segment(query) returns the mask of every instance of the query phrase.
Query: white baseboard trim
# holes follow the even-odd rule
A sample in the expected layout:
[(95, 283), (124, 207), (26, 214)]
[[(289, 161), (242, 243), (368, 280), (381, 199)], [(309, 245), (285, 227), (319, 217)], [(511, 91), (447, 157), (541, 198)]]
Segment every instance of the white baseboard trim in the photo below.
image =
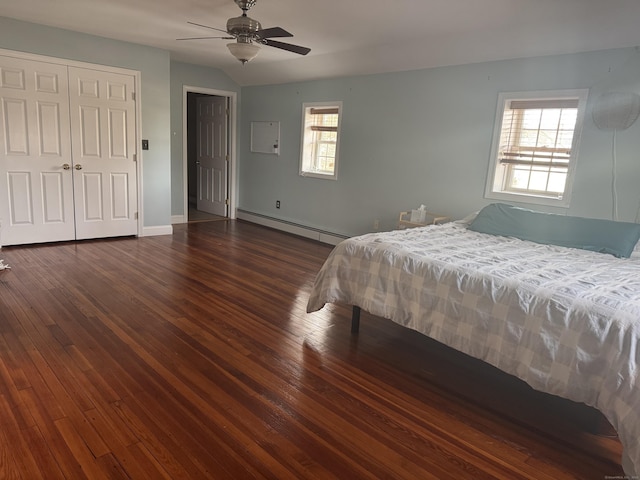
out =
[(171, 223), (172, 225), (177, 224), (187, 223), (187, 219), (185, 215), (173, 215), (171, 218)]
[(342, 235), (333, 233), (287, 221), (239, 209), (237, 209), (237, 219), (243, 220), (272, 228), (299, 236), (319, 241), (326, 244), (335, 245), (349, 237)]
[(173, 229), (172, 225), (164, 225), (160, 226), (143, 227), (141, 236), (144, 237), (149, 236), (170, 235), (173, 233)]

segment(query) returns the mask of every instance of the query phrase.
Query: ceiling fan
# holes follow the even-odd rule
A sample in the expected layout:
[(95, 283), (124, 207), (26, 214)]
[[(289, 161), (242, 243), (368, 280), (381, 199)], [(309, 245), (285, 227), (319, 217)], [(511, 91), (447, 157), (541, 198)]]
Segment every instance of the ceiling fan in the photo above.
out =
[(193, 37), (176, 39), (180, 40), (221, 39), (237, 40), (227, 45), (231, 53), (243, 64), (255, 58), (261, 48), (256, 44), (261, 44), (303, 55), (310, 53), (309, 48), (273, 40), (271, 38), (293, 37), (293, 35), (280, 27), (275, 27), (263, 29), (259, 22), (247, 16), (247, 12), (258, 0), (233, 0), (243, 12), (241, 16), (231, 18), (227, 21), (226, 30), (216, 28), (192, 22), (187, 22), (190, 24), (223, 32), (228, 36), (206, 37)]

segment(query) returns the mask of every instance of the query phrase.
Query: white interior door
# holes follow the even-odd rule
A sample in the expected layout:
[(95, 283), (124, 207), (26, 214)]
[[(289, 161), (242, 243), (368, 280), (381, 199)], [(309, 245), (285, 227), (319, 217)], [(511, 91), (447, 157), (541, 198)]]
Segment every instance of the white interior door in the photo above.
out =
[(70, 141), (67, 75), (66, 66), (0, 56), (0, 244), (8, 245), (69, 240), (75, 238), (74, 222), (72, 174), (70, 168), (72, 162)]
[(72, 137), (76, 232), (76, 239), (82, 239), (129, 235), (137, 234), (136, 206), (137, 198), (135, 151), (135, 119), (134, 76), (75, 67), (69, 67), (70, 120)]
[(197, 209), (202, 211), (223, 216), (228, 216), (228, 170), (227, 147), (227, 98), (218, 96), (203, 96), (197, 98), (196, 103), (197, 114), (196, 118), (197, 166)]

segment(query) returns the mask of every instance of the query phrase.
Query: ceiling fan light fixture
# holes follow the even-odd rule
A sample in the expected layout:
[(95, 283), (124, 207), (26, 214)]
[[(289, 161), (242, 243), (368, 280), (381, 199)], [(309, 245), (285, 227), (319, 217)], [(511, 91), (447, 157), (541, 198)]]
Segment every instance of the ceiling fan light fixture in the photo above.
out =
[(243, 65), (249, 61), (256, 57), (260, 49), (260, 47), (252, 43), (236, 42), (238, 43), (231, 43), (227, 44), (227, 46), (232, 55), (238, 59)]
[(241, 16), (227, 19), (226, 30), (191, 22), (190, 24), (219, 31), (226, 34), (226, 36), (208, 37), (196, 37), (182, 38), (176, 40), (193, 40), (213, 38), (229, 39), (235, 39), (236, 42), (227, 44), (230, 53), (244, 65), (256, 57), (260, 50), (259, 44), (306, 56), (310, 52), (309, 48), (283, 42), (272, 38), (280, 38), (293, 37), (293, 35), (280, 27), (274, 27), (263, 29), (259, 22), (247, 16), (247, 11), (254, 6), (257, 0), (233, 0), (243, 11)]
[(237, 5), (244, 11), (248, 11), (251, 7), (255, 5), (256, 1), (257, 0), (234, 0)]

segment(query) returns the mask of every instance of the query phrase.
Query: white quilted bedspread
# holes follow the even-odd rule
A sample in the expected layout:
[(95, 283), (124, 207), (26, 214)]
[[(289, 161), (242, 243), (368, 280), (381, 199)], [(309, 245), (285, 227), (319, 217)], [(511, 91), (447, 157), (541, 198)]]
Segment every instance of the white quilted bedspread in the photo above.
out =
[(540, 244), (468, 231), (465, 226), (454, 222), (445, 225), (365, 235), (345, 240), (335, 248), (318, 274), (306, 308), (308, 312), (319, 310), (327, 303), (337, 302), (360, 306), (366, 311), (420, 332), (451, 347), (483, 360), (528, 382), (533, 388), (594, 406), (605, 415), (617, 431), (625, 452), (623, 464), (629, 476), (640, 472), (640, 260), (621, 259), (605, 254)]

